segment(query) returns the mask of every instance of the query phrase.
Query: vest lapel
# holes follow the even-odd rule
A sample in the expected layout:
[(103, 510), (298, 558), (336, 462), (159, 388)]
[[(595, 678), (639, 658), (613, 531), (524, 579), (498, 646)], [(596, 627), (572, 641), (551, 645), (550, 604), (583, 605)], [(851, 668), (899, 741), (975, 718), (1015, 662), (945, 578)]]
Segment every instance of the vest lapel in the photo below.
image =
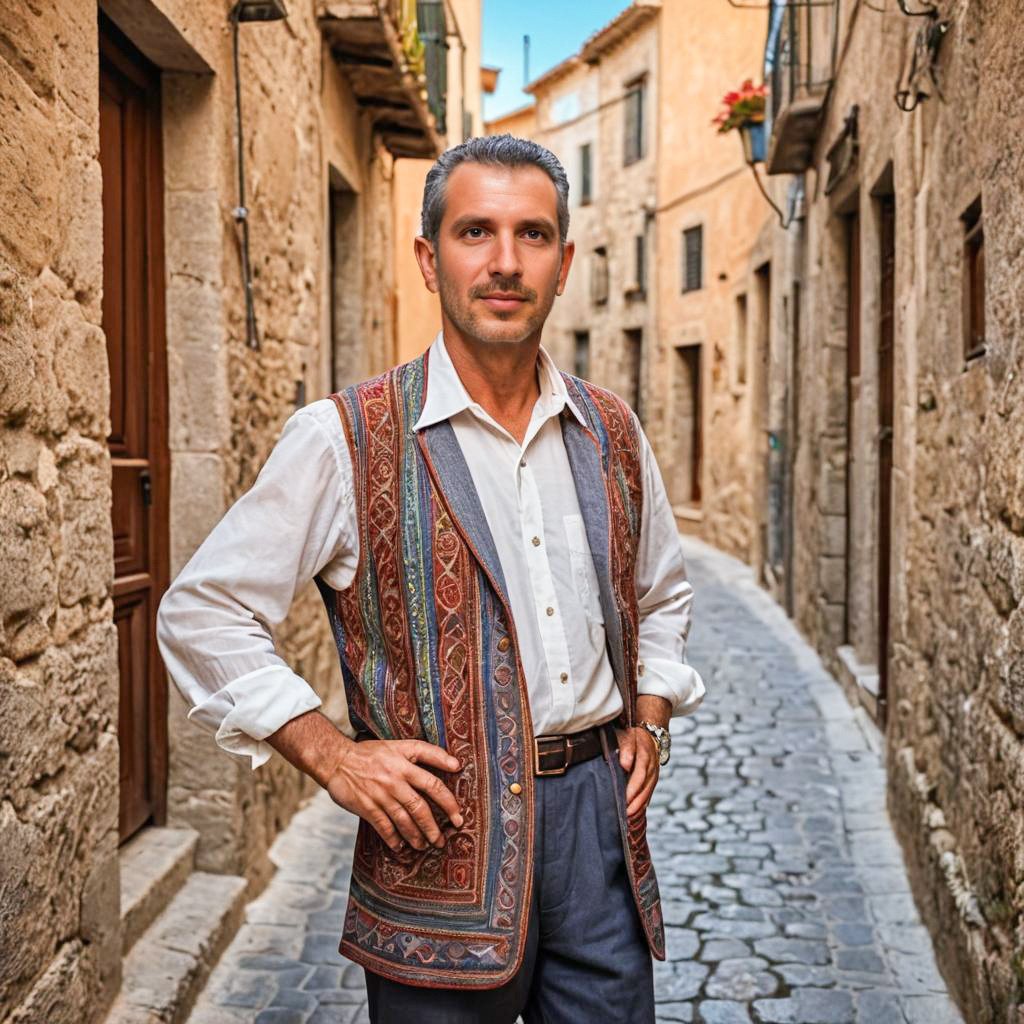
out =
[(600, 601), (604, 618), (608, 650), (616, 681), (622, 695), (625, 708), (630, 708), (625, 666), (626, 660), (620, 613), (612, 586), (610, 515), (605, 471), (598, 440), (594, 434), (582, 426), (571, 413), (562, 415), (562, 431), (587, 537), (599, 583)]
[(508, 607), (508, 594), (497, 550), (466, 461), (451, 424), (446, 420), (424, 428), (419, 433), (419, 443), (426, 456), (428, 465), (457, 528), (494, 583), (503, 602)]

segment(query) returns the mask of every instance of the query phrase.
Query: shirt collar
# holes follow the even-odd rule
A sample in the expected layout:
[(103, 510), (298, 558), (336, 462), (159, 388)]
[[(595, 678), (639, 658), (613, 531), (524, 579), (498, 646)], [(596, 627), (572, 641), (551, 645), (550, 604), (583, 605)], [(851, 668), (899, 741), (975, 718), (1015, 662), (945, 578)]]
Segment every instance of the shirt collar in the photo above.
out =
[[(415, 432), (450, 418), (467, 409), (483, 411), (469, 395), (456, 370), (444, 343), (443, 332), (439, 332), (428, 351), (426, 391), (420, 415), (414, 427)], [(561, 374), (544, 348), (539, 348), (539, 380), (541, 393), (538, 402), (545, 404), (551, 416), (567, 408), (583, 426), (587, 424), (582, 414), (569, 395)]]

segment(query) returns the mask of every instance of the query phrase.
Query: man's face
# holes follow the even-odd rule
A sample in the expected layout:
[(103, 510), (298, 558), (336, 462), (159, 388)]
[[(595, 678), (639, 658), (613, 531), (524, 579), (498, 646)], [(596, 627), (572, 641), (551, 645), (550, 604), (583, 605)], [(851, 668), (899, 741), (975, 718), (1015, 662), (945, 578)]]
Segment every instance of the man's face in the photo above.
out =
[(572, 243), (560, 244), (557, 215), (557, 193), (551, 178), (539, 167), (508, 168), (469, 162), (459, 165), (448, 178), (445, 207), (436, 247), (432, 247), (423, 239), (417, 239), (417, 254), (428, 288), (440, 293), (443, 316), (464, 335), (486, 343), (520, 343), (539, 333), (557, 295), (563, 291), (573, 252)]

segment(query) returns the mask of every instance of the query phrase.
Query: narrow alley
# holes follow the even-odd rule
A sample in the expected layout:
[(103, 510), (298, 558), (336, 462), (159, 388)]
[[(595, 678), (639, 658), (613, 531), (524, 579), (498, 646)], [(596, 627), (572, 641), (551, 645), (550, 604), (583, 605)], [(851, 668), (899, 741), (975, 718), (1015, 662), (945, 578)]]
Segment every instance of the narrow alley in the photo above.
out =
[[(655, 965), (659, 1022), (705, 1024), (961, 1024), (935, 965), (930, 939), (913, 906), (900, 853), (885, 810), (885, 779), (875, 728), (853, 711), (839, 688), (778, 606), (757, 586), (749, 568), (699, 541), (683, 538), (697, 600), (688, 656), (709, 685), (707, 700), (694, 717), (673, 720), (674, 753), (656, 791), (649, 817), (650, 841), (661, 886), (668, 938), (668, 961)], [(351, 863), (354, 820), (321, 793), (297, 814), (271, 850), (278, 872), (262, 895), (247, 907), (245, 920), (189, 1019), (190, 1024), (343, 1024), (367, 1020), (361, 970), (336, 953)]]

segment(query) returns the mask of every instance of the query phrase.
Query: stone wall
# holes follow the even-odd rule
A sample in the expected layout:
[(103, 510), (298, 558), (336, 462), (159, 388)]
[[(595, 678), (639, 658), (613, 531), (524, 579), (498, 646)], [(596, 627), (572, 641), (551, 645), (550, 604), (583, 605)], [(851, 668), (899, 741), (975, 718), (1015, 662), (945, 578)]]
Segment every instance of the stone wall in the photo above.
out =
[[(1024, 639), (1024, 491), (1020, 452), (1024, 436), (1019, 365), (1024, 308), (1019, 289), (1024, 245), (1024, 144), (1013, 127), (1022, 108), (1020, 50), (1024, 35), (1012, 4), (942, 5), (949, 22), (937, 70), (944, 100), (933, 94), (912, 113), (898, 111), (891, 92), (923, 22), (849, 3), (841, 5), (841, 61), (807, 180), (807, 218), (791, 229), (804, 255), (777, 284), (791, 302), (799, 279), (804, 332), (795, 383), (801, 393), (793, 530), (802, 541), (794, 557), (795, 619), (832, 667), (845, 671), (852, 698), (874, 706), (862, 680), (877, 670), (879, 226), (879, 195), (891, 192), (896, 211), (894, 440), (890, 672), (887, 729), (890, 808), (907, 857), (916, 898), (935, 939), (940, 964), (971, 1024), (1024, 1022), (1024, 677), (1020, 653)], [(964, 210), (981, 195), (986, 253), (986, 353), (967, 363), (963, 338)], [(850, 389), (852, 420), (846, 420), (846, 273), (841, 220), (859, 209), (862, 271), (861, 337), (862, 371)], [(828, 150), (854, 103), (859, 107), (859, 152), (855, 163), (829, 197), (824, 194)], [(777, 199), (784, 198), (789, 181), (772, 182)], [(784, 324), (777, 325), (779, 347), (788, 342)], [(775, 247), (787, 244), (776, 228)]]
[[(0, 1020), (76, 1024), (100, 1018), (118, 989), (121, 962), (118, 844), (118, 670), (113, 608), (108, 366), (102, 320), (102, 187), (98, 154), (98, 13), (95, 5), (64, 1), (42, 5), (3, 4), (0, 15), (0, 755)], [(391, 156), (381, 146), (326, 50), (310, 4), (290, 4), (287, 24), (241, 26), (244, 132), (260, 352), (247, 348), (234, 208), (237, 198), (231, 39), (225, 4), (171, 0), (102, 0), (105, 12), (162, 70), (164, 203), (171, 474), (169, 560), (176, 573), (232, 500), (249, 487), (291, 411), (329, 391), (330, 309), (327, 246), (327, 186), (332, 166), (341, 169), (360, 197), (363, 232), (363, 344), (368, 373), (392, 363), (395, 349)], [(185, 721), (183, 702), (170, 687), (168, 823), (199, 830), (198, 868), (246, 876), (256, 890), (271, 871), (265, 852), (311, 785), (277, 757), (256, 772), (219, 751), (212, 738)], [(277, 635), (282, 655), (324, 695), (326, 712), (345, 721), (337, 659), (318, 597), (311, 585)]]
[(0, 921), (0, 1019), (70, 1021), (62, 1006), (109, 1001), (119, 982), (117, 838), (117, 664), (111, 600), (112, 557), (110, 469), (107, 448), (109, 394), (101, 319), (100, 184), (95, 11), (87, 5), (3, 6), (0, 12), (0, 366)]

